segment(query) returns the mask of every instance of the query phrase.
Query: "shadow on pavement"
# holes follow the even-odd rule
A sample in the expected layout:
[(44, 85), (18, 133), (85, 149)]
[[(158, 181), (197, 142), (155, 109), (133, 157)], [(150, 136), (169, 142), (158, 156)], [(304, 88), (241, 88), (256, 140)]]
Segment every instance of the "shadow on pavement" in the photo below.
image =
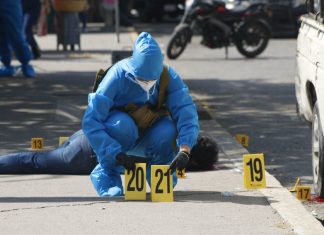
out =
[[(295, 110), (296, 97), (293, 83), (265, 83), (261, 78), (257, 80), (233, 80), (199, 79), (185, 80), (192, 91), (203, 91), (210, 95), (203, 100), (217, 115), (216, 120), (233, 135), (240, 133), (246, 133), (250, 138), (249, 153), (263, 152), (265, 156), (266, 169), (272, 174), (284, 185), (295, 183), (297, 177), (304, 176), (311, 178), (311, 158), (310, 131), (308, 127), (297, 118)], [(9, 151), (21, 151), (30, 148), (30, 137), (45, 137), (45, 146), (57, 146), (59, 136), (67, 136), (81, 128), (80, 122), (87, 103), (87, 95), (91, 90), (94, 79), (95, 71), (75, 72), (63, 72), (40, 74), (39, 79), (32, 80), (20, 79), (2, 79), (0, 85), (1, 92), (0, 101), (0, 143), (1, 147), (0, 154), (5, 154)]]
[(108, 198), (94, 197), (0, 197), (0, 203), (54, 203), (73, 202), (100, 202), (109, 201), (109, 199)]
[(1, 92), (0, 103), (0, 108), (1, 112), (0, 119), (0, 145), (2, 146), (0, 154), (6, 154), (8, 150), (22, 151), (30, 147), (30, 139), (37, 136), (45, 138), (45, 146), (52, 145), (54, 142), (48, 143), (49, 138), (55, 138), (55, 144), (57, 146), (59, 136), (68, 136), (74, 132), (81, 128), (81, 121), (87, 102), (87, 95), (91, 91), (96, 71), (82, 72), (73, 72), (63, 71), (55, 73), (43, 73), (36, 79), (24, 79), (14, 78), (2, 79), (0, 85)]
[(64, 60), (67, 62), (75, 60), (78, 61), (81, 59), (85, 59), (102, 58), (107, 57), (107, 56), (112, 54), (112, 50), (87, 50), (77, 51), (79, 50), (71, 51), (63, 51), (49, 50), (45, 50), (47, 51), (42, 51), (42, 55), (40, 59), (42, 61), (53, 61)]
[(229, 196), (226, 196), (221, 193), (223, 192), (213, 191), (175, 191), (174, 194), (174, 200), (177, 202), (187, 202), (206, 203), (227, 202), (228, 202), (247, 205), (268, 205), (268, 204), (265, 198), (263, 197), (239, 195), (234, 193)]
[[(221, 192), (213, 191), (174, 191), (174, 202), (180, 202), (203, 203), (209, 203), (226, 202), (239, 204), (250, 205), (269, 205), (264, 197), (248, 196), (241, 195), (223, 196)], [(0, 197), (0, 203), (62, 203), (71, 202), (75, 203), (80, 202), (125, 202), (124, 197), (110, 197), (112, 198), (104, 197), (42, 197)], [(151, 203), (150, 196), (151, 195), (147, 194), (147, 201), (126, 201), (129, 202), (136, 202), (141, 203), (145, 202), (147, 203)]]
[[(29, 182), (33, 181), (37, 181), (50, 180), (62, 178), (66, 177), (66, 175), (45, 175), (38, 174), (39, 177), (37, 178), (33, 177), (37, 174), (20, 174), (22, 175), (18, 175), (2, 176), (2, 175), (0, 176), (1, 178), (0, 184), (5, 183), (23, 182), (25, 181)], [(24, 178), (13, 179), (9, 179), (12, 177), (16, 178), (18, 177), (22, 177)], [(4, 178), (10, 178), (7, 180), (1, 180)], [(27, 176), (32, 176), (32, 178), (31, 178)]]
[(302, 176), (306, 179), (304, 183), (312, 183), (311, 152), (311, 132), (309, 127), (297, 117), (296, 110), (296, 101), (294, 84), (290, 83), (265, 83), (260, 77), (260, 80), (226, 80), (228, 81), (214, 79), (188, 80), (186, 82), (192, 92), (204, 90), (204, 94), (209, 94), (201, 100), (208, 105), (209, 109), (214, 111), (216, 115), (216, 120), (233, 136), (239, 133), (247, 134), (250, 138), (248, 150), (251, 153), (264, 153), (266, 169), (280, 181), (285, 186), (294, 184), (296, 178)]
[[(285, 60), (289, 60), (294, 58), (294, 56), (284, 56), (286, 57), (280, 56), (277, 57), (273, 56), (262, 56), (255, 58), (248, 58), (248, 59), (244, 57), (232, 58), (230, 56), (226, 59), (224, 54), (224, 58), (199, 58), (199, 62), (208, 61), (229, 61), (227, 62), (234, 61), (259, 61), (266, 60), (264, 61), (271, 60), (275, 60), (281, 58), (279, 59)], [(181, 58), (181, 61), (193, 61), (191, 62), (197, 61), (197, 58), (190, 58), (186, 57), (188, 58)]]

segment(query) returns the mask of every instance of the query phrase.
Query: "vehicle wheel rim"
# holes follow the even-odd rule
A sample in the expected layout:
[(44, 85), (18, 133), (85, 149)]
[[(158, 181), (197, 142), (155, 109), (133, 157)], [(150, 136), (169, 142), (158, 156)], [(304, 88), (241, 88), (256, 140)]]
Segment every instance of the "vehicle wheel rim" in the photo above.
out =
[(319, 161), (320, 151), (319, 132), (319, 124), (317, 115), (314, 115), (313, 126), (313, 131), (312, 152), (312, 158), (313, 170), (314, 184), (314, 188), (317, 193), (319, 189), (319, 187), (318, 189), (319, 171)]
[(251, 26), (246, 29), (245, 36), (242, 41), (242, 45), (245, 50), (249, 52), (253, 52), (259, 49), (265, 41), (266, 35), (263, 29), (258, 26)]
[(185, 33), (180, 33), (174, 40), (172, 44), (171, 50), (171, 54), (174, 55), (178, 55), (178, 53), (180, 53), (185, 45), (186, 45), (187, 41), (187, 38)]

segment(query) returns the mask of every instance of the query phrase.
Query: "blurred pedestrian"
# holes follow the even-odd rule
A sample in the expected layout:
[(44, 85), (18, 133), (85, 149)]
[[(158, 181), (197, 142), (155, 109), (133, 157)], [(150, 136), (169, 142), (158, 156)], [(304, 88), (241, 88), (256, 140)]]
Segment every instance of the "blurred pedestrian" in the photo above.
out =
[(129, 12), (130, 4), (132, 4), (132, 1), (126, 0), (119, 0), (120, 14), (120, 22), (121, 26), (131, 26), (133, 25), (131, 20)]
[(105, 27), (109, 29), (113, 29), (114, 17), (115, 4), (115, 0), (101, 0), (100, 9), (100, 13), (104, 21), (105, 25)]
[(86, 32), (87, 22), (88, 18), (88, 14), (89, 6), (88, 1), (86, 1), (84, 9), (78, 13), (80, 21), (81, 21), (82, 25), (82, 32)]
[(23, 12), (24, 24), (23, 22), (24, 27), (24, 31), (25, 33), (26, 39), (30, 46), (33, 54), (33, 58), (36, 59), (40, 58), (41, 54), (39, 47), (35, 38), (34, 39), (34, 34), (33, 30), (34, 26), (36, 26), (39, 20), (41, 11), (41, 0), (22, 0)]
[(1, 61), (4, 65), (0, 69), (0, 77), (14, 76), (15, 70), (11, 63), (11, 47), (13, 50), (18, 60), (20, 61), (23, 74), (26, 77), (35, 77), (36, 74), (33, 68), (29, 63), (32, 58), (32, 54), (30, 50), (23, 31), (23, 16), (21, 0), (1, 0), (0, 3), (0, 51)]

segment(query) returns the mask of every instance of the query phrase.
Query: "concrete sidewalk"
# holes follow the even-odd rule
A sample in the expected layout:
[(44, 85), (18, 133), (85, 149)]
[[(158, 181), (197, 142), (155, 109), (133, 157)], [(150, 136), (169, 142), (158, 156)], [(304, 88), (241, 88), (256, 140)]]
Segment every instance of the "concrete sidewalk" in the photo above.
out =
[[(187, 179), (179, 181), (175, 191), (175, 203), (152, 203), (149, 198), (144, 202), (134, 202), (126, 201), (122, 198), (98, 198), (88, 176), (40, 175), (0, 175), (0, 234), (108, 234), (123, 234), (127, 233), (138, 234), (259, 234), (324, 234), (324, 228), (302, 206), (298, 201), (271, 176), (267, 175), (268, 188), (261, 190), (247, 190), (243, 188), (241, 165), (242, 154), (247, 152), (215, 121), (215, 114), (200, 104), (201, 94), (193, 94), (198, 104), (201, 121), (202, 132), (215, 138), (221, 150), (219, 163), (216, 171), (188, 173)], [(82, 36), (82, 52), (66, 53), (56, 52), (56, 39), (52, 35), (39, 39), (40, 45), (45, 51), (41, 60), (33, 62), (39, 75), (37, 79), (27, 80), (21, 77), (0, 80), (0, 87), (3, 93), (0, 99), (0, 134), (1, 154), (30, 148), (30, 137), (44, 137), (46, 148), (50, 149), (58, 145), (58, 136), (67, 136), (79, 129), (82, 115), (87, 103), (87, 94), (91, 89), (95, 73), (100, 68), (104, 68), (110, 65), (112, 50), (131, 49), (131, 35), (125, 31), (121, 36), (121, 43), (117, 45), (115, 35), (110, 33), (86, 34)]]

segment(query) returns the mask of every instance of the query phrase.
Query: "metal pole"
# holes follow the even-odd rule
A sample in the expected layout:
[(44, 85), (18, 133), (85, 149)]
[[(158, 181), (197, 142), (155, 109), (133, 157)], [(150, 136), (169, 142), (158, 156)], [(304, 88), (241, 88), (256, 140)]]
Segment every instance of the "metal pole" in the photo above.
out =
[(121, 42), (120, 41), (120, 34), (119, 36), (120, 30), (119, 32), (120, 28), (119, 30), (120, 25), (119, 18), (120, 20), (119, 13), (119, 0), (115, 0), (115, 30), (117, 38), (117, 43)]
[(320, 12), (321, 18), (324, 18), (324, 0), (320, 0)]
[(314, 0), (309, 0), (309, 10), (308, 8), (309, 12), (314, 13)]

